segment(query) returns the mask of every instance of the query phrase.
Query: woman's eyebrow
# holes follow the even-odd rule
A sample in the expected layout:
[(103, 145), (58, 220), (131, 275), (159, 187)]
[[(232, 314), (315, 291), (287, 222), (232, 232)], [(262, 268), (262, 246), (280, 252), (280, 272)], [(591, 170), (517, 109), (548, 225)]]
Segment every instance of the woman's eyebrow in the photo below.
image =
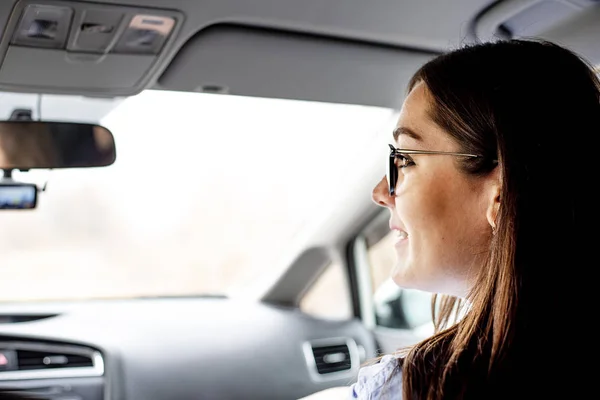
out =
[(397, 127), (393, 132), (393, 136), (395, 141), (397, 141), (398, 137), (402, 135), (405, 135), (410, 137), (416, 140), (416, 141), (423, 142), (423, 138), (421, 136), (411, 129), (406, 127)]

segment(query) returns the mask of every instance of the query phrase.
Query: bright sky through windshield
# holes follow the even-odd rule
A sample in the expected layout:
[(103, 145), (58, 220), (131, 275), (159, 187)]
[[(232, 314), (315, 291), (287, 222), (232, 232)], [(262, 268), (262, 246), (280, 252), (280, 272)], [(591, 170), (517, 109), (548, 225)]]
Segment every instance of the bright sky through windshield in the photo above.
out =
[(369, 107), (177, 92), (147, 91), (124, 101), (101, 122), (114, 132), (117, 148), (117, 162), (109, 168), (51, 171), (48, 191), (40, 196), (38, 209), (32, 212), (2, 212), (1, 248), (3, 256), (0, 300), (36, 300), (228, 293), (229, 288), (269, 272), (280, 251), (321, 206), (340, 200), (343, 194), (335, 183), (350, 167), (361, 164), (361, 150), (372, 141), (394, 114), (391, 110)]

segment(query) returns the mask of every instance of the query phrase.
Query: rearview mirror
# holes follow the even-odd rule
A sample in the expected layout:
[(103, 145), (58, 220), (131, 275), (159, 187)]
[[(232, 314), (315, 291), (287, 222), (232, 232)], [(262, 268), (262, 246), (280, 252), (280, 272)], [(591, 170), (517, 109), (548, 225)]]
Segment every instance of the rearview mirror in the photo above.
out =
[(114, 138), (111, 132), (104, 127), (92, 124), (60, 122), (26, 121), (0, 121), (0, 170), (12, 170), (76, 168), (93, 167), (101, 167), (113, 164), (116, 158), (116, 152)]

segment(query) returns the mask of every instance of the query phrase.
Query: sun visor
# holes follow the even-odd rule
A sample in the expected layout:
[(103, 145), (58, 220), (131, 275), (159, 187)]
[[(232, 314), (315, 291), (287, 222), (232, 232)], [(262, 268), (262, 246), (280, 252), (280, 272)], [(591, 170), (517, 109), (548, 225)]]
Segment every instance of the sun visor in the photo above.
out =
[(433, 54), (395, 47), (280, 31), (228, 25), (217, 25), (201, 31), (187, 41), (158, 80), (159, 88), (171, 90), (226, 93), (236, 95), (276, 98), (290, 98), (302, 100), (369, 105), (374, 106), (397, 108), (405, 93), (407, 81), (422, 64), (431, 58)]
[(145, 88), (168, 51), (183, 19), (183, 14), (170, 10), (144, 9), (94, 3), (82, 3), (70, 1), (35, 1), (25, 0), (16, 4), (0, 44), (0, 90), (7, 91), (110, 96), (123, 96), (135, 94)]

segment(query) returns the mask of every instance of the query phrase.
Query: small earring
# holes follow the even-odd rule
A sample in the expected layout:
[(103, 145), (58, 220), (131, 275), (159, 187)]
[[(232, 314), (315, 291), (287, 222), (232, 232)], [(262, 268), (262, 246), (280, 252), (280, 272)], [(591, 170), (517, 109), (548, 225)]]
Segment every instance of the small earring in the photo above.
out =
[(496, 225), (495, 223), (491, 225), (492, 229), (492, 235), (495, 236), (496, 234)]

